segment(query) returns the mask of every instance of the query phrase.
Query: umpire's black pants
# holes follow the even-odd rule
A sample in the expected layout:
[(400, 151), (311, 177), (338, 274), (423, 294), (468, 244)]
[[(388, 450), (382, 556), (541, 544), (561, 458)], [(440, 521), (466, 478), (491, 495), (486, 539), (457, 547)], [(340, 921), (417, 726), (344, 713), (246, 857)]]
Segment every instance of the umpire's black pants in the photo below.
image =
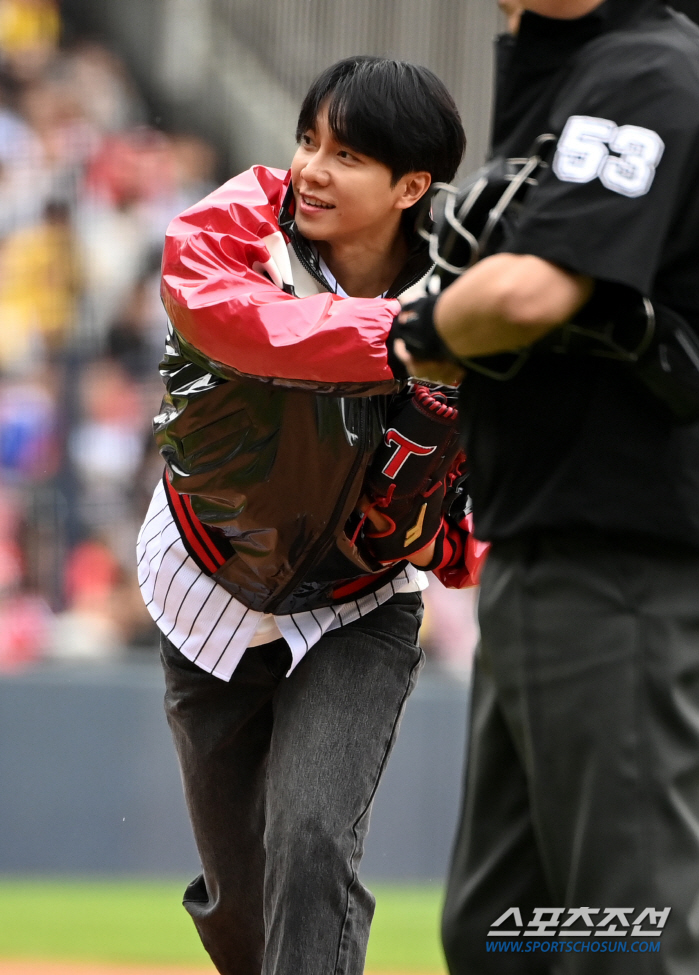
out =
[[(644, 542), (570, 533), (549, 533), (493, 546), (484, 574), (480, 606), (482, 645), (475, 673), (466, 791), (447, 894), (443, 926), (445, 949), (452, 975), (562, 974), (695, 975), (699, 972), (699, 555)], [(486, 951), (487, 934), (494, 921), (513, 905), (521, 908), (525, 925), (536, 907), (599, 907), (598, 920), (609, 906), (634, 909), (672, 907), (658, 953), (525, 952), (501, 952)]]

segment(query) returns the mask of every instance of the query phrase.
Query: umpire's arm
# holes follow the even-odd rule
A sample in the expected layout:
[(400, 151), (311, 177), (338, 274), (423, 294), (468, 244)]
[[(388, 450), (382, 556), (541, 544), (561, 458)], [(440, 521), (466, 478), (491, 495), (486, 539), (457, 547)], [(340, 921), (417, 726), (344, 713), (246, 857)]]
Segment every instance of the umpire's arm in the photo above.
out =
[(551, 331), (570, 320), (591, 296), (594, 285), (592, 278), (567, 272), (558, 266), (533, 255), (502, 253), (485, 259), (477, 264), (445, 290), (435, 306), (434, 320), (437, 331), (450, 350), (459, 358), (483, 356), (529, 346)]

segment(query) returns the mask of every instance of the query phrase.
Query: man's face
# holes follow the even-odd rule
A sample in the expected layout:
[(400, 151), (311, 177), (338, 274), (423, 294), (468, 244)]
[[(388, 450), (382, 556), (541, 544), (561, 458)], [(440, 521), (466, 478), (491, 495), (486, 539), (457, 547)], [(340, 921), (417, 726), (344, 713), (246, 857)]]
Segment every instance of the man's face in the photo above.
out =
[(559, 19), (574, 19), (584, 16), (602, 4), (603, 0), (522, 0), (522, 8), (547, 17)]
[(291, 165), (292, 178), (296, 207), (295, 218), (298, 229), (306, 239), (331, 243), (348, 242), (369, 243), (380, 229), (385, 229), (387, 221), (399, 221), (401, 209), (399, 202), (402, 196), (402, 179), (392, 186), (392, 172), (387, 166), (373, 158), (359, 153), (339, 143), (329, 128), (326, 110), (321, 110), (313, 128), (303, 134)]

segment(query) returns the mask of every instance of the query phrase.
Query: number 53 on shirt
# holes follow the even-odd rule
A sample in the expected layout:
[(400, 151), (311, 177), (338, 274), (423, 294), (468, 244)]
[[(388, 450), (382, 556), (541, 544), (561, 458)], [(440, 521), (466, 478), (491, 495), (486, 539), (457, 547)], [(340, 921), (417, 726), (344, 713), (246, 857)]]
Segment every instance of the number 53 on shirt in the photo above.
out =
[(561, 181), (577, 183), (588, 183), (598, 178), (607, 189), (631, 198), (640, 197), (648, 193), (653, 183), (656, 170), (665, 150), (665, 143), (655, 131), (636, 125), (619, 126), (611, 120), (586, 116), (571, 116), (565, 125), (553, 163), (553, 171)]

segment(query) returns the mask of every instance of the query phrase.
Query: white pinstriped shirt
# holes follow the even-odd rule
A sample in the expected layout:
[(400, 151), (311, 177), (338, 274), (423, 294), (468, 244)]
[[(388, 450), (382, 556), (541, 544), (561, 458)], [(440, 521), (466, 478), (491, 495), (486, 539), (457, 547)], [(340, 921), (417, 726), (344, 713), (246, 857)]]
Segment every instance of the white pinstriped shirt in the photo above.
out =
[(156, 489), (138, 538), (137, 549), (139, 585), (149, 613), (165, 635), (187, 658), (212, 675), (229, 681), (247, 648), (283, 637), (290, 647), (292, 658), (289, 674), (325, 633), (366, 615), (399, 592), (421, 591), (429, 585), (425, 573), (407, 563), (403, 572), (374, 593), (335, 606), (285, 615), (273, 616), (247, 608), (200, 568), (188, 553), (169, 507), (162, 479)]

